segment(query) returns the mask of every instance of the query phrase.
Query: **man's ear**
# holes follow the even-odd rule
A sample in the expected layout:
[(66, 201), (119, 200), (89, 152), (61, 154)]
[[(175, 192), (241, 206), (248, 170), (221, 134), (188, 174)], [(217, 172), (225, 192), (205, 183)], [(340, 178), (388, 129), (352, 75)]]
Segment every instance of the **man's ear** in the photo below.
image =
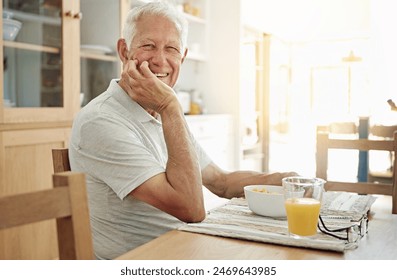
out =
[(183, 55), (182, 59), (181, 64), (183, 63), (186, 57), (188, 52), (188, 48), (186, 48)]
[(120, 59), (124, 64), (128, 59), (128, 47), (126, 43), (125, 39), (121, 38), (117, 41), (117, 51)]

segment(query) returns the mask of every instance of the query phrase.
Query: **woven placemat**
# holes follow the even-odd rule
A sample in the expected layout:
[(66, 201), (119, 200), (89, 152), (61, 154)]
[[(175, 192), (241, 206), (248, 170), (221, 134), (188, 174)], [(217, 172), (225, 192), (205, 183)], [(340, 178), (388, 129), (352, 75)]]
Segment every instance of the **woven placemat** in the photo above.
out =
[[(236, 198), (229, 201), (227, 204), (214, 209), (209, 212), (205, 220), (200, 223), (189, 223), (179, 228), (179, 230), (240, 239), (283, 245), (333, 251), (342, 252), (349, 249), (353, 249), (359, 247), (359, 241), (352, 243), (347, 242), (319, 232), (315, 236), (304, 238), (293, 238), (288, 235), (288, 227), (286, 219), (277, 219), (254, 214), (248, 207), (246, 200), (243, 198)], [(327, 221), (333, 223), (333, 226), (342, 228), (351, 225), (351, 220), (358, 220), (365, 215), (376, 198), (369, 196), (361, 196), (354, 194), (347, 194), (339, 192), (327, 192), (324, 196), (321, 214)]]

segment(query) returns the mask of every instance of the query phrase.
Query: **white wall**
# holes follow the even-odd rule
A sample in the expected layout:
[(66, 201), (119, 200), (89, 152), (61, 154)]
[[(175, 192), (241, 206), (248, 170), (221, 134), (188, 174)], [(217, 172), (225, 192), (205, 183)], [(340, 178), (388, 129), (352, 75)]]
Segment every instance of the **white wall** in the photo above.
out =
[[(396, 0), (261, 0), (243, 0), (242, 5), (242, 21), (250, 25), (255, 26), (267, 33), (274, 34), (287, 41), (294, 43), (301, 42), (328, 41), (337, 39), (370, 38), (371, 42), (369, 52), (356, 53), (364, 58), (363, 62), (369, 70), (369, 78), (371, 85), (370, 94), (372, 98), (370, 103), (373, 108), (369, 114), (379, 114), (388, 110), (387, 99), (397, 100), (397, 87), (395, 69), (397, 62), (397, 37), (395, 33), (397, 22), (395, 14), (397, 4)], [(360, 49), (352, 45), (351, 49)]]
[[(234, 131), (236, 132), (234, 136), (235, 147), (239, 147), (241, 136), (239, 132), (240, 128), (239, 116), (240, 114), (239, 97), (240, 91), (240, 47), (241, 29), (240, 0), (209, 0), (210, 19), (209, 20), (209, 40), (210, 44), (209, 49), (208, 81), (210, 90), (205, 96), (204, 102), (209, 113), (219, 113), (232, 114), (234, 119)], [(238, 166), (238, 159), (240, 158), (239, 149), (235, 149), (236, 166)]]
[(227, 113), (238, 114), (239, 106), (238, 102), (239, 98), (240, 78), (239, 73), (241, 24), (240, 15), (240, 0), (217, 0), (215, 1), (210, 1), (210, 19), (209, 26), (210, 39), (209, 62), (210, 66), (208, 79), (210, 84), (211, 91), (205, 103), (209, 112), (216, 113)]
[[(397, 73), (396, 69), (397, 63), (397, 38), (396, 34), (397, 18), (395, 14), (397, 5), (397, 2), (393, 0), (372, 0), (371, 12), (372, 10), (371, 18), (372, 22), (371, 29), (371, 34), (372, 58), (373, 58), (371, 72), (372, 81), (371, 88), (373, 98), (373, 102), (378, 110), (385, 113), (389, 110), (386, 100), (391, 99), (397, 101)], [(393, 118), (394, 123), (395, 125), (395, 116), (385, 116)], [(382, 101), (380, 104), (378, 100)]]
[(259, 27), (265, 32), (279, 36), (286, 40), (293, 41), (304, 41), (322, 38), (333, 38), (342, 36), (361, 36), (368, 33), (370, 29), (370, 4), (371, 0), (244, 0), (242, 10), (243, 21), (248, 24)]

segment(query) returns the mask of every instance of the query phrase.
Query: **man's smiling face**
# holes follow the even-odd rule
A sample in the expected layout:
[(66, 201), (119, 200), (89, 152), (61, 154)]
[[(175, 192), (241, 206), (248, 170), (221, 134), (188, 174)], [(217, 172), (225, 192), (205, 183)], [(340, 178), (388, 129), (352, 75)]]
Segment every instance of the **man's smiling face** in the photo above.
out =
[(179, 34), (174, 24), (163, 16), (147, 16), (140, 19), (137, 23), (137, 32), (130, 45), (130, 50), (128, 55), (129, 59), (134, 59), (138, 60), (139, 65), (144, 61), (148, 61), (150, 70), (161, 80), (169, 86), (173, 87), (178, 79), (180, 68), (183, 61), (184, 57)]

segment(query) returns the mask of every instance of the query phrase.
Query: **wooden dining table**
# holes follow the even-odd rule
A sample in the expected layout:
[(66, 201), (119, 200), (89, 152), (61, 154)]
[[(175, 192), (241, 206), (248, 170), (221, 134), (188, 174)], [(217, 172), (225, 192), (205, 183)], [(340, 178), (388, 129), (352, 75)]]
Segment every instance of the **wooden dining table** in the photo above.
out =
[(358, 260), (397, 260), (397, 215), (391, 214), (391, 196), (379, 196), (371, 208), (369, 215), (369, 223), (367, 235), (362, 238), (358, 247), (340, 252), (328, 251), (316, 249), (310, 249), (243, 240), (231, 238), (174, 230), (170, 231), (147, 243), (120, 256), (118, 259), (123, 260), (256, 260), (260, 259), (275, 260), (335, 260), (339, 259)]

